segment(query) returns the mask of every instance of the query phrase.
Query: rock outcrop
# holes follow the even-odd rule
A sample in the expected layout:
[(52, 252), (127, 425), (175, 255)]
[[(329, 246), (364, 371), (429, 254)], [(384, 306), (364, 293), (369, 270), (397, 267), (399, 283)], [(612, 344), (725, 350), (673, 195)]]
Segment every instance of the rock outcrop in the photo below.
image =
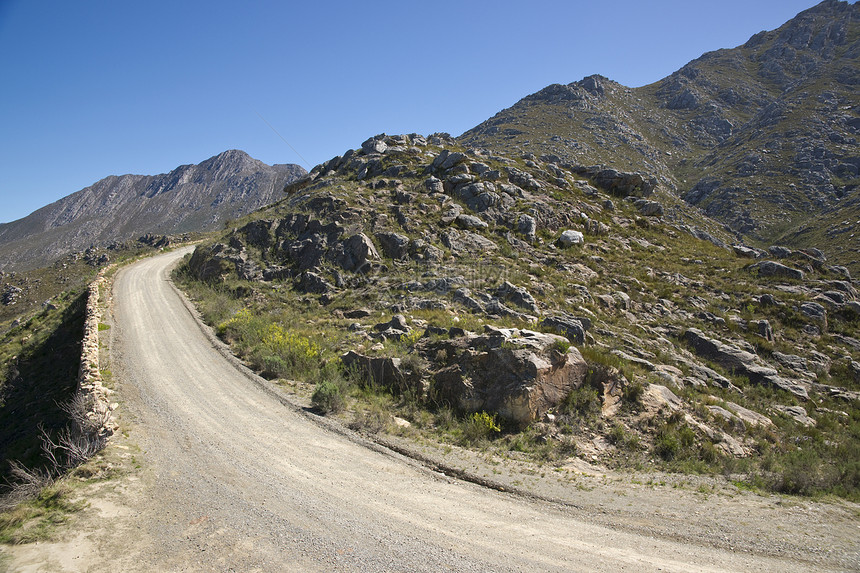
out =
[(562, 337), (525, 330), (488, 328), (486, 333), (481, 335), (467, 335), (436, 343), (430, 347), (435, 351), (445, 350), (449, 363), (433, 375), (430, 389), (431, 395), (435, 400), (466, 412), (490, 411), (519, 426), (524, 426), (538, 419), (549, 410), (557, 405), (574, 389), (582, 385), (587, 372), (587, 365), (581, 354)]

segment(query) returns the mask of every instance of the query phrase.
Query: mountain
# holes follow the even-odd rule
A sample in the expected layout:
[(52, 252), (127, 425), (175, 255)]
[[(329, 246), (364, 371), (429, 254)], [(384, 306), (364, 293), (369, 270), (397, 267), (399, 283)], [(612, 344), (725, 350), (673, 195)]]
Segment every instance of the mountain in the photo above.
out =
[(39, 267), (68, 253), (138, 237), (144, 234), (173, 234), (216, 229), (230, 219), (242, 216), (274, 201), (285, 185), (307, 173), (300, 166), (291, 164), (268, 165), (238, 150), (228, 150), (196, 165), (183, 165), (166, 174), (109, 176), (88, 187), (44, 207), (21, 219), (0, 225), (0, 270), (21, 270)]
[(781, 242), (796, 247), (819, 247), (831, 260), (860, 273), (860, 238), (852, 234), (860, 215), (860, 150), (857, 143), (860, 122), (860, 5), (828, 0), (800, 14), (775, 31), (758, 33), (742, 46), (707, 53), (666, 78), (647, 86), (632, 89), (597, 75), (566, 85), (552, 85), (531, 95), (458, 137), (466, 146), (501, 150), (514, 154), (531, 153), (581, 165), (600, 164), (657, 176), (662, 193), (677, 195), (761, 247)]

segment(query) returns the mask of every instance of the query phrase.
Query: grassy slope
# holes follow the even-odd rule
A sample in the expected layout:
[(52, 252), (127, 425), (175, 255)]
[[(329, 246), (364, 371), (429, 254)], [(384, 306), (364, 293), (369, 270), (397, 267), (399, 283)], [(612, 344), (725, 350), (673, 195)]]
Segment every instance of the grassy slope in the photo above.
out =
[[(416, 329), (460, 325), (479, 331), (485, 322), (498, 326), (524, 326), (519, 319), (478, 316), (441, 295), (447, 311), (409, 308), (415, 294), (404, 285), (434, 277), (463, 275), (472, 291), (491, 291), (503, 278), (529, 289), (539, 300), (544, 314), (565, 311), (592, 316), (594, 341), (583, 349), (594, 364), (605, 363), (623, 369), (634, 387), (666, 382), (664, 378), (610, 353), (619, 350), (685, 371), (690, 367), (678, 359), (689, 350), (677, 335), (692, 326), (724, 339), (747, 344), (767, 360), (774, 351), (807, 356), (819, 351), (830, 356), (835, 366), (819, 374), (820, 381), (858, 391), (860, 386), (844, 368), (846, 357), (860, 358), (856, 350), (839, 342), (832, 334), (857, 335), (857, 318), (832, 312), (828, 331), (816, 338), (802, 330), (807, 321), (795, 310), (808, 296), (786, 292), (784, 281), (760, 279), (744, 270), (749, 261), (684, 233), (668, 222), (640, 218), (631, 204), (616, 199), (617, 211), (607, 212), (598, 205), (605, 198), (547, 184), (539, 202), (549, 209), (534, 248), (508, 242), (508, 227), (499, 223), (479, 233), (498, 247), (473, 255), (456, 254), (437, 242), (444, 229), (437, 204), (423, 192), (423, 168), (440, 148), (431, 146), (420, 156), (386, 156), (387, 164), (405, 163), (414, 170), (397, 178), (414, 199), (395, 206), (393, 188), (370, 189), (367, 181), (357, 181), (354, 173), (328, 174), (314, 191), (304, 190), (252, 218), (271, 219), (309, 210), (307, 199), (326, 195), (344, 203), (339, 219), (354, 232), (394, 231), (439, 245), (445, 257), (440, 263), (384, 260), (386, 268), (367, 277), (345, 273), (348, 285), (329, 300), (295, 290), (291, 281), (249, 282), (228, 277), (214, 286), (196, 282), (185, 270), (184, 279), (209, 320), (251, 365), (271, 377), (321, 383), (334, 379), (353, 402), (355, 425), (386, 428), (389, 410), (409, 419), (420, 432), (461, 442), (493, 435), (468, 430), (473, 421), (417, 397), (384, 396), (353, 385), (334, 368), (338, 355), (350, 349), (415, 358), (419, 366), (432, 370), (432, 356), (421, 355), (423, 340), (385, 341), (380, 347), (349, 325), (357, 321), (343, 318), (342, 311), (368, 307), (372, 316), (358, 321), (367, 326), (389, 319), (393, 308), (403, 309)], [(707, 364), (731, 379), (741, 392), (686, 385), (673, 388), (685, 401), (684, 411), (719, 427), (752, 448), (752, 458), (736, 458), (720, 454), (714, 441), (694, 432), (684, 421), (668, 411), (647, 413), (635, 405), (614, 418), (594, 416), (587, 397), (573, 397), (558, 409), (556, 422), (498, 435), (490, 444), (513, 456), (522, 451), (549, 459), (565, 459), (572, 445), (592, 434), (603, 435), (614, 446), (604, 458), (606, 463), (639, 468), (656, 460), (672, 470), (738, 473), (754, 484), (786, 491), (809, 493), (828, 491), (857, 498), (860, 481), (856, 455), (860, 449), (860, 408), (818, 392), (806, 403), (782, 391), (759, 387), (712, 364)], [(610, 227), (610, 234), (588, 236), (584, 247), (561, 251), (551, 245), (562, 229), (579, 225), (565, 216), (580, 211)], [(776, 425), (771, 431), (719, 422), (705, 407), (734, 402), (771, 417)], [(802, 406), (819, 424), (810, 430), (770, 410), (774, 404)], [(778, 336), (772, 344), (738, 325), (739, 320), (768, 319)], [(631, 299), (630, 309), (607, 308), (597, 298), (623, 291)], [(273, 249), (262, 253), (249, 247), (250, 256), (263, 264), (286, 263)], [(771, 308), (756, 301), (767, 292), (786, 304)], [(695, 317), (705, 311), (726, 321), (721, 327)], [(282, 327), (296, 338), (279, 346), (273, 342)], [(812, 272), (806, 286), (837, 278)], [(536, 205), (520, 200), (511, 210), (527, 212)], [(481, 156), (480, 161), (503, 170), (505, 163)], [(509, 163), (536, 174), (522, 159)], [(332, 280), (334, 267), (323, 265), (322, 274)], [(405, 216), (406, 224), (397, 224), (392, 209)], [(241, 230), (229, 235), (246, 240)]]

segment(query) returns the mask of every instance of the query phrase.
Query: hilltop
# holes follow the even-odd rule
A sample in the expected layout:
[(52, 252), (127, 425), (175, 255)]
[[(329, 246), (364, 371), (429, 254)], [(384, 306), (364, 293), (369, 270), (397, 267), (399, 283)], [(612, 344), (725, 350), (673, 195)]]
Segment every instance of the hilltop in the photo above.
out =
[(860, 5), (828, 0), (800, 14), (776, 30), (757, 34), (740, 47), (707, 53), (666, 78), (647, 86), (632, 89), (598, 75), (565, 85), (555, 84), (527, 97), (460, 136), (457, 141), (470, 147), (501, 150), (516, 156), (527, 152), (585, 166), (599, 164), (622, 170), (640, 171), (659, 179), (659, 192), (680, 197), (760, 248), (780, 242), (797, 248), (818, 247), (833, 260), (860, 273), (860, 239), (851, 232), (860, 220), (860, 156), (856, 140), (860, 131), (860, 103), (857, 96), (860, 79)]

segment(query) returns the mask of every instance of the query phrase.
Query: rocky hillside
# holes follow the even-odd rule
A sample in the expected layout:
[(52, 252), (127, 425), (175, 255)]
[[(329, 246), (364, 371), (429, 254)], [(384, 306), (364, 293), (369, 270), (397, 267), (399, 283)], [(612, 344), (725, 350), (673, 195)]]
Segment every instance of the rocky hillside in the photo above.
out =
[[(381, 431), (396, 412), (398, 425), (464, 443), (488, 437), (509, 456), (528, 451), (563, 464), (576, 457), (588, 462), (635, 467), (657, 463), (688, 471), (728, 472), (781, 491), (830, 491), (856, 497), (860, 490), (860, 304), (848, 269), (829, 264), (820, 251), (775, 247), (766, 252), (741, 244), (719, 246), (724, 239), (702, 230), (712, 226), (702, 217), (696, 227), (677, 220), (655, 194), (658, 180), (619, 170), (582, 170), (576, 164), (469, 150), (445, 136), (380, 136), (314, 169), (307, 178), (287, 187), (288, 198), (256, 213), (213, 242), (199, 247), (178, 275), (192, 291), (206, 317), (252, 366), (269, 377), (316, 382), (315, 403), (324, 410), (355, 404), (355, 427)], [(401, 400), (377, 398), (361, 407), (369, 392), (391, 392)], [(379, 403), (390, 404), (390, 413), (379, 415)]]
[(553, 156), (578, 165), (602, 164), (623, 170), (639, 171), (659, 178), (661, 191), (675, 194), (763, 248), (779, 241), (796, 247), (819, 247), (831, 258), (860, 273), (860, 239), (851, 232), (860, 220), (860, 152), (857, 141), (860, 129), (860, 5), (827, 0), (773, 31), (756, 34), (744, 46), (707, 53), (658, 83), (633, 89), (596, 75), (571, 84), (550, 86), (524, 99), (459, 137), (459, 141), (467, 146)]
[(41, 267), (69, 253), (138, 237), (145, 234), (177, 234), (194, 231), (207, 231), (222, 227), (227, 220), (242, 216), (274, 201), (285, 184), (307, 173), (300, 166), (289, 164), (269, 166), (237, 150), (229, 150), (196, 165), (183, 165), (166, 174), (150, 176), (142, 175), (110, 176), (16, 221), (0, 225), (0, 270), (23, 270)]

